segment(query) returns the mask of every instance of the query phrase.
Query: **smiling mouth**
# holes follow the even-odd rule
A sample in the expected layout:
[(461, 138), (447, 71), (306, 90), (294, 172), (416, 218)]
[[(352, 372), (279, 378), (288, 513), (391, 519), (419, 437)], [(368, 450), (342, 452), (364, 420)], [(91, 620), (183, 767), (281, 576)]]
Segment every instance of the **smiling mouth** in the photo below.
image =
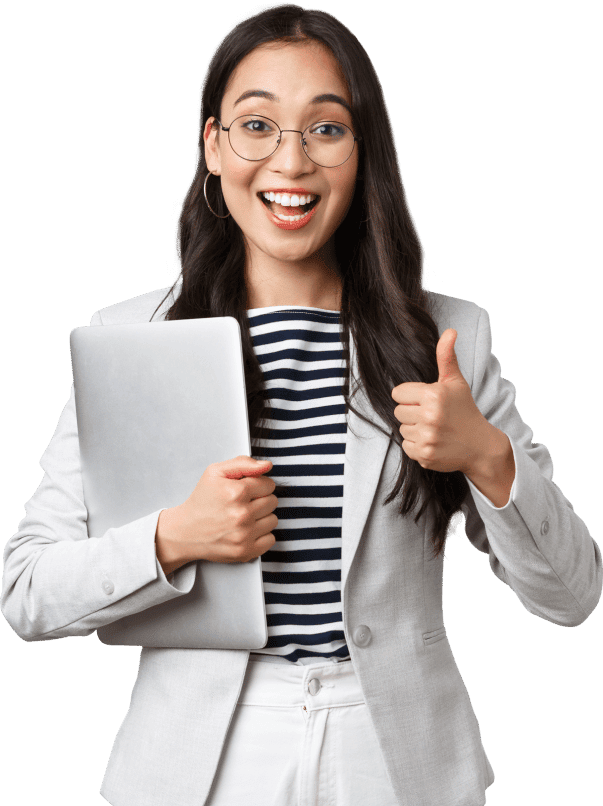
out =
[(295, 207), (281, 205), (274, 201), (271, 202), (264, 197), (262, 192), (257, 194), (266, 207), (268, 207), (273, 214), (279, 217), (284, 216), (286, 220), (291, 220), (296, 217), (305, 215), (317, 205), (321, 198), (320, 196), (316, 195), (315, 199), (303, 205), (299, 205)]

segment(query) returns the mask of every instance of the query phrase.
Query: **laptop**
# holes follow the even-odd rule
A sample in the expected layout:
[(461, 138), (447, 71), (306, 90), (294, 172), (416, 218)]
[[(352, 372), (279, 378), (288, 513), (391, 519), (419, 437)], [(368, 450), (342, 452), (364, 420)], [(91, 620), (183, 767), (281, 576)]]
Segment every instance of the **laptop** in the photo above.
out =
[[(81, 326), (71, 331), (70, 343), (85, 503), (88, 510), (88, 536), (102, 537), (109, 528), (121, 526), (159, 509), (179, 505), (188, 498), (208, 465), (251, 453), (241, 336), (238, 320), (230, 316), (98, 326)], [(244, 563), (197, 562), (195, 583), (189, 593), (100, 627), (96, 633), (104, 644), (154, 647), (256, 649), (266, 646), (268, 636), (260, 556)]]

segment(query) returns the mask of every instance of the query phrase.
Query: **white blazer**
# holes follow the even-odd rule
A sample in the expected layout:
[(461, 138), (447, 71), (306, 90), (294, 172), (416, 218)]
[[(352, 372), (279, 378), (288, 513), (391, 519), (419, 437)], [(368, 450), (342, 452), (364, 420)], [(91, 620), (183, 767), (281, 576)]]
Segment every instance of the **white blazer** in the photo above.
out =
[[(478, 723), (447, 639), (442, 610), (443, 557), (432, 559), (430, 533), (434, 518), (430, 509), (418, 522), (398, 517), (395, 502), (382, 505), (397, 476), (400, 450), (394, 442), (350, 411), (345, 455), (342, 524), (342, 615), (347, 645), (367, 703), (390, 779), (401, 806), (482, 806), (495, 776), (482, 744)], [(7, 621), (24, 641), (88, 635), (102, 625), (189, 592), (198, 569), (194, 563), (179, 568), (168, 582), (155, 555), (155, 534), (159, 510), (102, 535), (88, 535), (73, 390), (40, 463), (46, 475), (25, 508), (26, 514), (5, 549), (1, 607)], [(591, 614), (600, 599), (603, 580), (601, 550), (552, 478), (552, 460), (544, 444), (532, 444), (532, 432), (517, 413), (514, 386), (500, 375), (500, 364), (492, 353), (488, 312), (472, 302), (429, 292), (439, 307), (436, 319), (440, 335), (448, 326), (457, 329), (455, 353), (481, 414), (510, 437), (517, 472), (509, 503), (498, 509), (472, 485), (463, 505), (467, 537), (477, 549), (488, 554), (491, 571), (515, 593), (528, 612), (559, 625), (578, 626)], [(129, 710), (117, 734), (100, 792), (112, 806), (202, 806), (207, 798), (241, 687), (249, 651), (143, 648)], [(90, 325), (146, 322), (169, 289), (160, 289), (96, 311)], [(390, 432), (361, 387), (353, 405)], [(170, 295), (153, 319), (162, 319), (174, 298)], [(356, 367), (356, 351), (351, 340), (351, 366)]]

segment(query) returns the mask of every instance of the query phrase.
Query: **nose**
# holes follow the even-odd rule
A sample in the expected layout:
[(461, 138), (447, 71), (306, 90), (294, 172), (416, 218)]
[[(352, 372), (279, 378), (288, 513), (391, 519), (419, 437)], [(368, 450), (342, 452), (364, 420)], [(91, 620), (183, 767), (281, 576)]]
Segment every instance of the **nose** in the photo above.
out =
[(281, 172), (294, 175), (302, 173), (307, 173), (312, 171), (315, 164), (308, 157), (302, 145), (302, 133), (294, 130), (282, 130), (280, 142), (276, 150), (270, 158), (273, 167)]

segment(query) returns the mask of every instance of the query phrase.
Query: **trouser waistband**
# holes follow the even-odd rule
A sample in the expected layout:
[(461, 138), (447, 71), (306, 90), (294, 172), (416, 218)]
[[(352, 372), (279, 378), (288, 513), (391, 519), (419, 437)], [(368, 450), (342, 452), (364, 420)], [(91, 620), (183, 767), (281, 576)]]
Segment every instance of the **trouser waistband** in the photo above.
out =
[(283, 707), (306, 706), (307, 711), (346, 705), (361, 704), (365, 702), (360, 683), (355, 673), (351, 659), (335, 664), (328, 661), (306, 666), (275, 664), (249, 660), (238, 704)]

